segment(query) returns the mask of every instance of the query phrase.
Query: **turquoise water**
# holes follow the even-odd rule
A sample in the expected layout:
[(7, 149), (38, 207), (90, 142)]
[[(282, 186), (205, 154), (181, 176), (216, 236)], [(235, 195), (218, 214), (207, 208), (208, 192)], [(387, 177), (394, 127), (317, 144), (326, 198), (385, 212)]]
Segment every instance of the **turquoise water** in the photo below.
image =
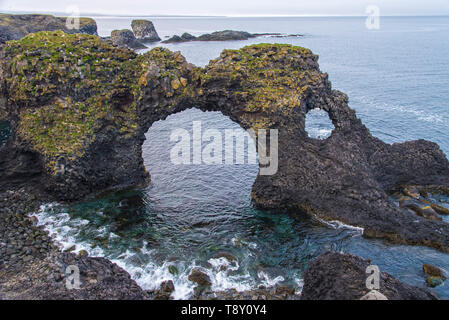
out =
[[(105, 256), (127, 269), (142, 287), (152, 289), (165, 279), (173, 279), (176, 287), (174, 298), (187, 298), (194, 287), (186, 278), (192, 266), (203, 266), (211, 276), (214, 290), (233, 288), (241, 290), (284, 282), (301, 290), (303, 273), (309, 261), (324, 251), (330, 249), (353, 253), (372, 260), (374, 264), (411, 285), (426, 286), (421, 269), (424, 262), (440, 266), (449, 277), (449, 255), (428, 248), (390, 245), (381, 241), (364, 239), (359, 229), (334, 223), (330, 225), (306, 218), (282, 213), (261, 212), (253, 208), (250, 197), (251, 187), (257, 175), (257, 164), (223, 165), (173, 165), (170, 160), (170, 151), (176, 143), (169, 140), (171, 132), (180, 127), (192, 133), (193, 121), (201, 121), (203, 129), (237, 129), (238, 125), (219, 113), (191, 109), (155, 123), (146, 135), (143, 152), (146, 167), (151, 173), (152, 182), (147, 188), (125, 192), (66, 208), (54, 204), (45, 206), (37, 215), (41, 224), (45, 225), (66, 248), (76, 243), (78, 251), (86, 248), (91, 255)], [(197, 34), (226, 29), (235, 29), (253, 32), (305, 33), (303, 38), (267, 38), (244, 41), (172, 44), (166, 46), (173, 50), (180, 50), (194, 65), (205, 65), (225, 48), (237, 48), (255, 42), (283, 42), (308, 47), (320, 55), (320, 68), (328, 73), (334, 87), (348, 93), (351, 105), (373, 134), (390, 143), (423, 137), (436, 142), (449, 154), (449, 45), (448, 40), (449, 18), (404, 18), (382, 18), (380, 31), (365, 30), (363, 18), (152, 18), (161, 37), (187, 32)], [(100, 34), (106, 35), (112, 29), (129, 27), (131, 18), (97, 19)], [(323, 123), (313, 121), (308, 134), (324, 135), (329, 128)], [(213, 256), (220, 251), (229, 252), (237, 258), (237, 264)], [(447, 282), (434, 290), (442, 298), (449, 299), (449, 288)], [(173, 275), (167, 270), (171, 264), (179, 271)], [(442, 198), (440, 202), (447, 206), (448, 199)]]
[(11, 130), (10, 126), (8, 122), (4, 122), (0, 121), (0, 146), (4, 145), (7, 141), (10, 136), (11, 132)]

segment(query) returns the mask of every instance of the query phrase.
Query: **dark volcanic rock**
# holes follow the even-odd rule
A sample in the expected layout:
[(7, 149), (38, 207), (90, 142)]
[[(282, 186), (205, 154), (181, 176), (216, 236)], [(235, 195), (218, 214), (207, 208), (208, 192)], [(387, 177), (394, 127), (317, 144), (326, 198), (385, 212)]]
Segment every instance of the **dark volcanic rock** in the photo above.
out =
[(111, 33), (111, 38), (110, 38), (113, 44), (114, 45), (120, 47), (134, 49), (143, 49), (147, 47), (138, 41), (137, 40), (132, 31), (127, 29), (122, 29), (124, 30), (113, 30)]
[(80, 29), (68, 29), (66, 25), (66, 17), (55, 17), (50, 15), (28, 14), (13, 15), (11, 14), (0, 14), (0, 43), (10, 40), (17, 40), (22, 38), (28, 34), (43, 31), (48, 31), (61, 30), (70, 33), (83, 33), (97, 35), (97, 26), (95, 20), (88, 18), (80, 18)]
[(208, 275), (205, 272), (205, 271), (200, 268), (194, 268), (188, 277), (189, 281), (191, 281), (197, 283), (199, 286), (206, 287), (210, 286), (212, 284), (210, 279)]
[(159, 41), (161, 40), (157, 33), (155, 28), (152, 22), (147, 20), (133, 20), (131, 25), (133, 31), (136, 38), (143, 41), (154, 42)]
[[(15, 191), (0, 192), (0, 299), (132, 299), (147, 299), (148, 297), (130, 277), (128, 273), (108, 260), (101, 258), (92, 258), (71, 253), (62, 253), (52, 241), (47, 232), (36, 226), (34, 219), (28, 217), (24, 214), (38, 209), (38, 201), (24, 189)], [(70, 282), (67, 266), (75, 266), (80, 271), (80, 289), (72, 289), (66, 285)]]
[(204, 34), (197, 37), (187, 33), (184, 33), (181, 37), (176, 35), (169, 39), (162, 42), (167, 43), (185, 42), (190, 41), (220, 41), (241, 40), (245, 40), (256, 37), (256, 35), (247, 32), (241, 31), (226, 30), (224, 31), (220, 31), (214, 32), (210, 34)]
[(181, 39), (183, 38), (177, 35), (175, 35), (170, 38), (162, 42), (165, 43), (174, 43), (185, 42), (188, 40)]
[[(131, 51), (110, 46), (96, 37), (85, 35), (67, 35), (57, 32), (30, 35), (21, 41), (8, 43), (1, 54), (1, 84), (0, 115), (11, 123), (12, 135), (2, 152), (8, 160), (0, 160), (0, 187), (29, 185), (57, 200), (78, 200), (94, 193), (146, 184), (149, 180), (141, 155), (144, 136), (153, 123), (177, 112), (193, 107), (206, 111), (220, 111), (246, 129), (278, 129), (278, 162), (272, 175), (259, 175), (253, 185), (252, 198), (257, 206), (264, 209), (288, 210), (297, 214), (312, 215), (325, 220), (338, 220), (364, 229), (364, 236), (387, 239), (394, 242), (428, 246), (449, 252), (449, 224), (415, 215), (394, 205), (387, 192), (409, 185), (431, 186), (446, 189), (449, 185), (449, 162), (436, 143), (421, 140), (389, 145), (374, 137), (348, 106), (348, 96), (332, 89), (327, 74), (320, 71), (317, 56), (307, 49), (289, 45), (269, 44), (252, 45), (238, 50), (226, 50), (205, 68), (198, 68), (188, 63), (182, 55), (158, 47), (140, 56)], [(335, 127), (330, 137), (324, 140), (310, 139), (305, 129), (305, 118), (308, 111), (317, 107), (327, 112)]]
[[(366, 286), (366, 280), (369, 275), (365, 271), (372, 262), (353, 255), (333, 252), (327, 252), (311, 262), (304, 276), (304, 286), (301, 295), (301, 300), (358, 300), (370, 291)], [(404, 284), (387, 273), (381, 271), (380, 280), (380, 288), (378, 291), (384, 295), (390, 300), (433, 300), (437, 299), (431, 293), (424, 289)]]

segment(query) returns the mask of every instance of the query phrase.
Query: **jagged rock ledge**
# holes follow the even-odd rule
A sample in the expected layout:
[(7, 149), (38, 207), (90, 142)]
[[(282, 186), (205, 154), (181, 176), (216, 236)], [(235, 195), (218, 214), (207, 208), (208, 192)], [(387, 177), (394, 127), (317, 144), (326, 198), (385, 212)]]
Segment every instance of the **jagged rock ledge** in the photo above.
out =
[[(371, 291), (366, 286), (368, 275), (367, 268), (372, 262), (353, 255), (334, 252), (327, 252), (320, 256), (310, 263), (308, 268), (304, 276), (304, 286), (301, 295), (301, 300), (359, 300)], [(436, 300), (436, 297), (426, 289), (416, 287), (404, 284), (389, 274), (381, 271), (379, 279), (380, 288), (377, 290), (389, 300)]]

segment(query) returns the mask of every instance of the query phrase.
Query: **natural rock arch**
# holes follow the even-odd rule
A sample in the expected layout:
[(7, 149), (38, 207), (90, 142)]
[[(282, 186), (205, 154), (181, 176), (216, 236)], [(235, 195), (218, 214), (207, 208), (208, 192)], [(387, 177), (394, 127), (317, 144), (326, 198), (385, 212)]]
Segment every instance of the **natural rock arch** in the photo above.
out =
[[(8, 152), (8, 161), (0, 162), (1, 189), (25, 184), (55, 200), (76, 200), (103, 191), (139, 186), (148, 182), (149, 176), (145, 171), (140, 151), (145, 135), (153, 122), (191, 107), (207, 111), (219, 111), (247, 129), (279, 129), (279, 170), (272, 176), (258, 176), (253, 186), (252, 195), (255, 205), (261, 208), (287, 210), (315, 215), (324, 220), (337, 220), (364, 228), (364, 236), (388, 239), (397, 243), (422, 244), (449, 252), (449, 225), (444, 222), (427, 220), (396, 208), (388, 197), (387, 192), (406, 184), (449, 186), (449, 162), (436, 144), (422, 140), (389, 145), (373, 137), (348, 105), (348, 96), (332, 89), (327, 75), (319, 70), (318, 57), (309, 50), (288, 45), (268, 44), (254, 45), (237, 50), (226, 50), (203, 69), (189, 64), (181, 54), (157, 47), (142, 56), (128, 50), (112, 47), (94, 36), (65, 34), (61, 32), (41, 32), (6, 44), (1, 53), (1, 91), (3, 96), (0, 114), (12, 124), (15, 134), (2, 152)], [(322, 141), (309, 138), (305, 130), (305, 114), (311, 108), (321, 108), (327, 112), (335, 127), (330, 137)], [(26, 182), (21, 174), (32, 161), (35, 179)]]

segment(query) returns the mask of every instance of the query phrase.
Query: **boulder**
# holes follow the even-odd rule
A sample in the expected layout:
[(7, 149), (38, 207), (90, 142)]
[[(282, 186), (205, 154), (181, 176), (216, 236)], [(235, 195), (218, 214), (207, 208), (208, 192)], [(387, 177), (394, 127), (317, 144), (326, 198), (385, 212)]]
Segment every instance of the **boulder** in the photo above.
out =
[(237, 262), (237, 258), (231, 253), (226, 251), (221, 251), (214, 253), (212, 256), (212, 258), (216, 259), (221, 257), (225, 258), (230, 262)]
[(56, 17), (51, 15), (31, 14), (0, 14), (0, 43), (10, 40), (18, 40), (31, 33), (43, 31), (50, 31), (61, 30), (68, 33), (84, 33), (93, 35), (97, 35), (97, 25), (94, 19), (88, 18), (80, 18), (80, 25), (79, 29), (68, 29), (66, 25), (67, 17)]
[(143, 49), (147, 47), (145, 46), (138, 41), (137, 40), (132, 31), (128, 29), (124, 29), (122, 30), (113, 30), (111, 33), (111, 40), (113, 44), (114, 45), (120, 47), (132, 49)]
[(423, 270), (426, 275), (430, 276), (439, 277), (443, 279), (444, 280), (446, 279), (441, 269), (435, 266), (428, 264), (424, 264), (423, 266)]
[(192, 270), (189, 276), (188, 275), (188, 280), (196, 283), (201, 287), (209, 287), (212, 283), (209, 276), (207, 274), (202, 268), (197, 267), (193, 269)]
[(242, 31), (224, 30), (225, 31), (220, 31), (214, 32), (210, 34), (205, 34), (201, 35), (194, 40), (199, 41), (220, 41), (241, 40), (249, 40), (247, 39), (256, 37), (252, 34), (247, 32)]
[(154, 42), (159, 41), (161, 40), (157, 33), (157, 32), (152, 22), (147, 20), (133, 20), (131, 24), (135, 37), (140, 40), (148, 42)]
[[(304, 284), (301, 296), (301, 300), (358, 300), (362, 297), (367, 300), (375, 298), (380, 300), (381, 296), (377, 294), (369, 293), (372, 290), (367, 288), (366, 281), (369, 274), (366, 273), (367, 267), (371, 265), (371, 261), (353, 255), (334, 252), (327, 252), (310, 262), (310, 263), (304, 275)], [(436, 300), (435, 296), (428, 291), (424, 289), (408, 285), (401, 282), (386, 272), (381, 272), (379, 282), (380, 287), (377, 291), (390, 300)]]
[(167, 40), (163, 41), (163, 43), (172, 43), (194, 41), (219, 41), (242, 40), (247, 40), (251, 38), (257, 37), (257, 35), (242, 31), (224, 30), (226, 31), (219, 31), (208, 34), (204, 34), (197, 37), (185, 32), (182, 36), (175, 35)]
[(172, 37), (168, 39), (163, 41), (163, 43), (174, 43), (185, 42), (185, 40), (184, 40), (180, 37), (181, 36), (176, 35), (172, 36)]

